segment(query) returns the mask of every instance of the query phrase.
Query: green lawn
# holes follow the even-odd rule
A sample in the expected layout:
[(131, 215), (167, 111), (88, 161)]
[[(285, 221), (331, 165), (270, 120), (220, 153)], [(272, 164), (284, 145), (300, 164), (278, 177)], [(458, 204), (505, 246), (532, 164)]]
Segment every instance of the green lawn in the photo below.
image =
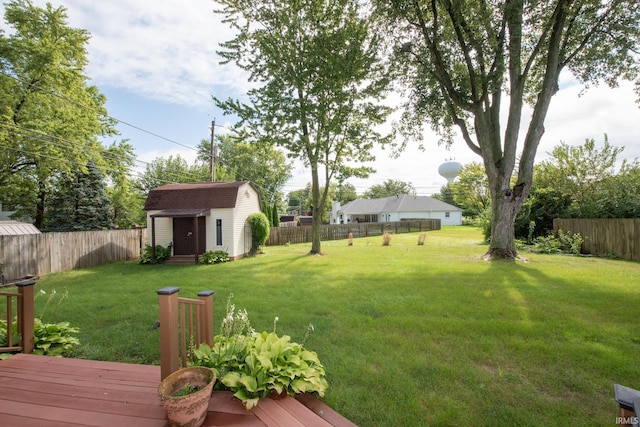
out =
[[(389, 247), (382, 247), (382, 236), (355, 239), (352, 248), (344, 241), (322, 242), (326, 256), (308, 256), (309, 244), (265, 248), (266, 254), (225, 264), (206, 266), (144, 266), (133, 263), (122, 263), (46, 276), (36, 288), (70, 295), (58, 305), (51, 301), (43, 313), (44, 321), (68, 321), (81, 328), (79, 357), (139, 363), (158, 363), (158, 331), (151, 327), (158, 318), (156, 290), (166, 286), (180, 286), (181, 296), (195, 297), (196, 292), (207, 288), (216, 291), (216, 332), (229, 294), (233, 292), (235, 307), (247, 309), (255, 330), (272, 330), (274, 316), (279, 316), (278, 333), (287, 333), (300, 342), (310, 322), (315, 328), (306, 345), (317, 352), (325, 366), (330, 386), (324, 401), (360, 426), (491, 425), (615, 425), (616, 405), (613, 396), (614, 382), (640, 389), (640, 331), (638, 320), (640, 301), (640, 264), (599, 258), (525, 254), (530, 262), (484, 262), (480, 257), (486, 250), (478, 228), (447, 227), (428, 234), (425, 246), (417, 246), (418, 234), (395, 235)], [(40, 315), (47, 297), (41, 294), (36, 301), (36, 313)]]

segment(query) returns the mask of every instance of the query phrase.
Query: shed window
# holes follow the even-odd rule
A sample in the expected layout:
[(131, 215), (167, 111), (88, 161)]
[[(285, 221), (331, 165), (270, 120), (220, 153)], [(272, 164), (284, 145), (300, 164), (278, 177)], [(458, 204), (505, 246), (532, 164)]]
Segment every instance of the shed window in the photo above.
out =
[(450, 212), (445, 212), (445, 217), (448, 218), (450, 217)]
[(216, 219), (216, 245), (218, 246), (222, 246), (222, 219)]

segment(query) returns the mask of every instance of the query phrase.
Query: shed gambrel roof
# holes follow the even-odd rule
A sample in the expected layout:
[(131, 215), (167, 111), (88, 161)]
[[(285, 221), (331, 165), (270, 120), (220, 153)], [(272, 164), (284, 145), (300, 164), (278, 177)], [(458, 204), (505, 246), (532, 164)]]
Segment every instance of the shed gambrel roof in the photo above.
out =
[(383, 198), (373, 199), (357, 199), (348, 203), (344, 206), (340, 208), (340, 212), (347, 214), (375, 214), (397, 212), (415, 212), (438, 211), (461, 211), (460, 208), (431, 197), (425, 196), (398, 195)]
[(235, 208), (238, 197), (238, 192), (241, 187), (248, 184), (258, 193), (258, 191), (252, 183), (248, 181), (238, 181), (236, 182), (212, 182), (177, 184), (169, 184), (158, 187), (150, 191), (146, 201), (144, 209), (148, 211), (152, 210), (199, 209), (210, 209)]

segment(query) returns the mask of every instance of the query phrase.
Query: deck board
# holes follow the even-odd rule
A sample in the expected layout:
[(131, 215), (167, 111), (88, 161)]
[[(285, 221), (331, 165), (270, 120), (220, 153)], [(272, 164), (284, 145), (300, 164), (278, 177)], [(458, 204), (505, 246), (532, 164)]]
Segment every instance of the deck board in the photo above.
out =
[[(0, 362), (0, 426), (30, 427), (51, 426), (114, 426), (167, 427), (166, 413), (161, 405), (157, 390), (160, 380), (160, 366), (152, 366), (18, 354)], [(288, 396), (280, 400), (266, 399), (251, 411), (246, 411), (243, 405), (228, 392), (214, 391), (203, 427), (224, 426), (248, 427), (279, 426), (311, 426), (326, 427), (330, 426), (351, 427), (353, 423), (331, 410), (327, 411), (329, 418), (324, 414), (327, 407), (315, 398), (308, 396), (298, 400)]]

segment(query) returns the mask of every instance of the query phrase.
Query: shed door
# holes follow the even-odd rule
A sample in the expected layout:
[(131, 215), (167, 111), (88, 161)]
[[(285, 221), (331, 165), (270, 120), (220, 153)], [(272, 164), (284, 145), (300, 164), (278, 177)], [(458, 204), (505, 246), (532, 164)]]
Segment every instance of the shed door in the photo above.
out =
[[(173, 218), (173, 231), (174, 255), (194, 255), (194, 241), (195, 237), (194, 228), (194, 218)], [(198, 225), (198, 237), (199, 249), (198, 254), (206, 253), (206, 228), (205, 217), (197, 217)]]

